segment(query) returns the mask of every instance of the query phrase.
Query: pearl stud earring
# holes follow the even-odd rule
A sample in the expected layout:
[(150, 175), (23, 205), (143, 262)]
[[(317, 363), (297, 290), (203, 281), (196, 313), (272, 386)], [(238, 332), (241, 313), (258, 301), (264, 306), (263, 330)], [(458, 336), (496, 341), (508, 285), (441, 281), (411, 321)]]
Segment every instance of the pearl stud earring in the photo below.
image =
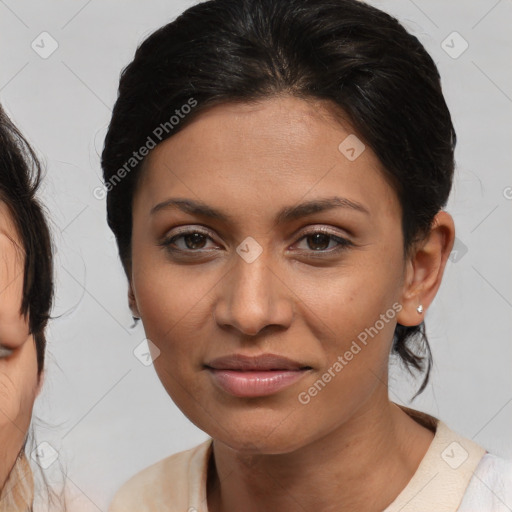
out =
[(416, 309), (417, 309), (418, 314), (422, 314), (423, 312), (423, 307), (421, 303)]

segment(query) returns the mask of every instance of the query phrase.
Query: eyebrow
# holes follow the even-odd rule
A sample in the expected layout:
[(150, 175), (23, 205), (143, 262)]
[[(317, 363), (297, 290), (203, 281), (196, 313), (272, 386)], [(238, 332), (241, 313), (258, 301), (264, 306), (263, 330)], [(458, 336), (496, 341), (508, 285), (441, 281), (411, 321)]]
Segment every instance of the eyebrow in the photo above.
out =
[[(359, 202), (336, 196), (332, 197), (312, 200), (293, 206), (283, 208), (276, 216), (274, 225), (278, 225), (310, 215), (314, 213), (331, 210), (337, 208), (345, 208), (365, 214), (370, 215), (369, 210)], [(201, 201), (181, 198), (170, 198), (157, 204), (151, 209), (150, 214), (152, 215), (164, 209), (175, 208), (192, 215), (201, 216), (229, 223), (235, 218), (214, 208)]]

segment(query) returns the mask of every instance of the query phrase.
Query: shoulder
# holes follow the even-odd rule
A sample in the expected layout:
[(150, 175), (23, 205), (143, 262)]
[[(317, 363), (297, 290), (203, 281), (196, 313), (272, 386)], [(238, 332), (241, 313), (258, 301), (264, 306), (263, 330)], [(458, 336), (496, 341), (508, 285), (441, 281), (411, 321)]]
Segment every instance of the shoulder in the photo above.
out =
[(34, 483), (32, 471), (30, 465), (24, 452), (21, 452), (9, 474), (3, 487), (0, 491), (0, 512), (9, 511), (9, 512), (31, 510), (31, 506), (33, 502), (34, 494)]
[(459, 512), (473, 512), (477, 510), (484, 512), (509, 512), (512, 508), (512, 461), (502, 458), (490, 453), (486, 453), (477, 467), (465, 493)]
[(194, 483), (201, 480), (205, 471), (207, 456), (211, 443), (211, 438), (206, 441), (190, 449), (172, 455), (144, 469), (125, 482), (115, 495), (109, 507), (108, 512), (130, 512), (163, 511), (170, 512), (187, 510), (190, 494), (190, 489), (198, 485)]

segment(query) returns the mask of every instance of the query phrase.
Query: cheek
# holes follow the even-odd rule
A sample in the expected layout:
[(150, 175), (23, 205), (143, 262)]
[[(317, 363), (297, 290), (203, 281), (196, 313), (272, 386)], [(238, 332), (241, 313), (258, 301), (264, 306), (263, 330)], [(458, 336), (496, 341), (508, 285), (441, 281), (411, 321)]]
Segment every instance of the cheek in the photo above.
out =
[(20, 315), (19, 311), (23, 296), (23, 260), (14, 247), (13, 242), (2, 233), (0, 235), (0, 343), (12, 348), (18, 347), (27, 340), (29, 333), (28, 317), (24, 317)]
[(29, 338), (13, 359), (0, 362), (0, 445), (6, 446), (14, 457), (20, 450), (31, 420), (32, 410), (35, 399), (38, 380), (37, 373), (37, 364), (35, 348)]
[[(349, 264), (321, 272), (305, 272), (300, 275), (289, 275), (294, 293), (298, 297), (297, 304), (300, 309), (300, 316), (309, 319), (312, 329), (318, 329), (318, 339), (329, 338), (341, 342), (340, 348), (346, 340), (357, 337), (359, 333), (370, 327), (400, 299), (401, 260), (387, 253), (387, 258), (380, 257), (379, 251), (372, 250), (361, 253)], [(378, 329), (388, 332), (394, 330), (388, 317), (388, 323)], [(392, 320), (396, 316), (393, 309), (388, 315)], [(327, 336), (330, 330), (332, 336)]]
[[(310, 339), (315, 340), (318, 352), (323, 354), (322, 365), (314, 379), (325, 377), (328, 384), (323, 388), (321, 383), (311, 391), (313, 396), (321, 388), (321, 398), (313, 400), (317, 405), (342, 399), (350, 410), (380, 383), (385, 381), (390, 350), (398, 312), (401, 308), (399, 301), (399, 288), (401, 263), (399, 252), (395, 250), (395, 257), (388, 251), (388, 258), (383, 258), (374, 250), (361, 253), (357, 263), (328, 273), (319, 273), (313, 278), (304, 276), (296, 280), (294, 291), (302, 300), (297, 302), (297, 316), (306, 324), (305, 329), (313, 334)], [(307, 387), (303, 391), (309, 394)]]
[(200, 325), (203, 321), (199, 319), (198, 312), (201, 308), (201, 302), (206, 303), (208, 291), (212, 287), (214, 282), (206, 271), (201, 278), (200, 270), (184, 267), (180, 268), (163, 265), (161, 262), (152, 266), (148, 264), (143, 272), (134, 271), (133, 280), (138, 309), (141, 315), (148, 338), (154, 337), (153, 343), (165, 345), (184, 325)]
[(144, 233), (140, 226), (134, 233), (132, 260), (132, 280), (138, 308), (143, 322), (147, 337), (157, 345), (161, 351), (179, 349), (179, 344), (170, 342), (176, 340), (184, 341), (195, 333), (200, 331), (202, 326), (211, 318), (211, 312), (205, 310), (217, 283), (222, 279), (227, 269), (222, 268), (215, 262), (197, 264), (179, 264), (171, 261), (163, 248), (155, 246), (155, 241), (150, 239), (148, 232)]
[(133, 283), (138, 306), (147, 338), (155, 344), (160, 352), (154, 360), (154, 368), (167, 391), (177, 403), (181, 403), (180, 398), (186, 388), (188, 392), (192, 392), (197, 383), (195, 376), (201, 362), (202, 348), (210, 337), (207, 332), (211, 332), (211, 314), (208, 308), (209, 297), (208, 292), (215, 285), (210, 272), (205, 271), (203, 276), (197, 274), (201, 272), (197, 267), (179, 267), (161, 263), (143, 264), (142, 260), (134, 260)]

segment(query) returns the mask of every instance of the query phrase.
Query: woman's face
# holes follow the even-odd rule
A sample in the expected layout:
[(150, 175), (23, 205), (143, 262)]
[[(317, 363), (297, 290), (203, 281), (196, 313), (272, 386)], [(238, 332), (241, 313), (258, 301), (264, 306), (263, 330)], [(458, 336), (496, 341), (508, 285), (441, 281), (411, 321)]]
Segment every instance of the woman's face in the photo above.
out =
[(36, 348), (33, 336), (29, 334), (28, 320), (20, 315), (24, 273), (24, 258), (21, 241), (13, 223), (11, 214), (6, 204), (0, 200), (0, 489), (2, 488), (9, 473), (24, 442), (30, 422), (33, 406), (39, 383)]
[[(405, 270), (400, 204), (370, 148), (362, 149), (347, 124), (344, 129), (319, 103), (284, 96), (252, 104), (226, 104), (210, 108), (180, 132), (158, 145), (149, 155), (133, 203), (131, 291), (133, 311), (141, 317), (147, 337), (154, 345), (154, 367), (170, 396), (191, 421), (214, 438), (238, 450), (257, 448), (264, 453), (286, 453), (319, 439), (387, 399), (387, 376), (388, 356), (402, 296)], [(291, 366), (277, 360), (262, 369), (214, 359), (235, 355), (258, 356), (266, 353), (292, 360)], [(336, 197), (340, 204), (329, 208), (314, 207), (294, 210), (311, 201), (330, 201)], [(210, 210), (193, 213), (191, 205), (199, 202)], [(178, 208), (170, 200), (187, 200), (188, 207)], [(209, 215), (215, 209), (223, 218)]]

